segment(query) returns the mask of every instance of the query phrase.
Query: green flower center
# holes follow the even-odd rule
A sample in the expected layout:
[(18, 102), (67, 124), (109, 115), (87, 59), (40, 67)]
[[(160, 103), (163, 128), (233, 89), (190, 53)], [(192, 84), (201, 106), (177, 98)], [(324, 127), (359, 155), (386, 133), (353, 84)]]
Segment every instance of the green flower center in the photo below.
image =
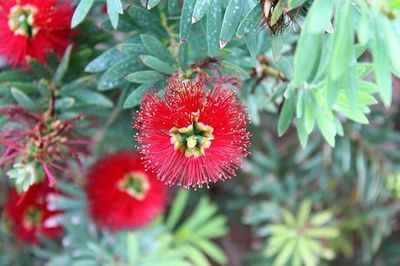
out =
[(36, 227), (38, 227), (42, 218), (42, 213), (38, 208), (34, 207), (29, 207), (25, 214), (24, 218), (24, 222), (25, 226), (29, 229)]
[(180, 149), (187, 157), (195, 156), (196, 158), (205, 155), (205, 150), (211, 146), (211, 141), (214, 140), (213, 132), (213, 128), (202, 123), (197, 121), (197, 117), (194, 117), (192, 124), (186, 127), (180, 128), (173, 127), (169, 132), (171, 145), (173, 143), (175, 151)]
[(127, 174), (126, 174), (123, 179), (121, 179), (118, 183), (118, 188), (122, 191), (128, 194), (134, 198), (138, 200), (143, 200), (146, 196), (150, 188), (150, 183), (149, 183), (147, 175), (141, 172), (131, 172)]
[(33, 36), (38, 32), (38, 28), (34, 27), (34, 15), (38, 12), (37, 8), (33, 6), (28, 4), (29, 5), (16, 5), (11, 8), (8, 18), (8, 24), (9, 28), (13, 31), (15, 35), (20, 35), (25, 36), (29, 38)]

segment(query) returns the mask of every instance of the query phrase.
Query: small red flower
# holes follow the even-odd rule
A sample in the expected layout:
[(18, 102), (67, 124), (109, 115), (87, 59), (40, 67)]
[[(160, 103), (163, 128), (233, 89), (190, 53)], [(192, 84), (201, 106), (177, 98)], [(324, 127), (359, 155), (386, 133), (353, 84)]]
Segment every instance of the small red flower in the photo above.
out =
[(164, 100), (160, 95), (148, 93), (144, 96), (135, 127), (139, 132), (136, 137), (140, 144), (139, 150), (144, 156), (145, 166), (157, 173), (158, 178), (170, 185), (175, 184), (182, 185), (186, 188), (202, 186), (211, 182), (228, 179), (235, 175), (235, 169), (241, 165), (242, 158), (247, 155), (250, 134), (247, 129), (248, 119), (243, 106), (235, 92), (223, 86), (220, 81), (215, 89), (206, 89), (206, 78), (200, 74), (197, 81), (187, 82), (174, 78), (170, 79), (164, 91)]
[(15, 67), (22, 64), (26, 66), (26, 60), (28, 56), (34, 58), (44, 63), (46, 62), (46, 52), (53, 51), (57, 53), (62, 53), (69, 43), (71, 35), (70, 24), (73, 13), (70, 0), (63, 1), (53, 0), (0, 0), (0, 56), (3, 56), (11, 65)]
[(18, 194), (15, 189), (12, 190), (5, 206), (5, 214), (11, 223), (11, 227), (15, 237), (21, 241), (28, 243), (35, 244), (39, 244), (39, 235), (42, 235), (48, 238), (54, 238), (60, 235), (63, 229), (61, 225), (60, 220), (62, 214), (58, 211), (53, 211), (49, 209), (49, 204), (48, 200), (50, 195), (58, 192), (53, 188), (49, 187), (47, 181), (32, 185), (24, 194)]
[(105, 157), (92, 166), (88, 174), (88, 183), (86, 188), (91, 216), (101, 226), (114, 231), (122, 229), (132, 229), (146, 225), (148, 223), (162, 212), (166, 204), (167, 194), (167, 189), (165, 185), (158, 181), (155, 175), (151, 173), (146, 173), (138, 155), (128, 151), (122, 151)]

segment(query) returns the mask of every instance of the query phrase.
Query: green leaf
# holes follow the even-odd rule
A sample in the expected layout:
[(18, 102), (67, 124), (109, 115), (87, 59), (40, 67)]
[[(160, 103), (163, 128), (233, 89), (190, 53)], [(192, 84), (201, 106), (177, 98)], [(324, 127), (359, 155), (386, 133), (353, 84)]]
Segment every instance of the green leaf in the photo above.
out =
[(74, 104), (75, 102), (74, 98), (69, 97), (65, 97), (63, 98), (57, 99), (55, 102), (55, 109), (58, 110), (63, 110), (71, 108)]
[(315, 123), (315, 107), (316, 103), (315, 102), (314, 97), (311, 92), (306, 91), (304, 96), (305, 100), (304, 113), (304, 123), (305, 131), (309, 134), (311, 133), (314, 127)]
[(125, 109), (134, 107), (140, 104), (143, 96), (150, 87), (151, 89), (152, 84), (142, 84), (131, 92), (128, 96), (124, 102), (123, 107)]
[(283, 36), (281, 35), (277, 35), (273, 36), (271, 44), (272, 46), (272, 51), (274, 59), (277, 63), (280, 59), (282, 54), (283, 40)]
[(210, 264), (206, 257), (197, 249), (190, 245), (185, 245), (183, 248), (184, 251), (188, 259), (192, 262), (194, 266), (209, 266)]
[(316, 226), (320, 226), (330, 221), (333, 217), (333, 213), (330, 211), (324, 211), (317, 213), (313, 215), (312, 216), (310, 222), (311, 225)]
[(85, 104), (103, 107), (106, 108), (112, 108), (113, 106), (113, 102), (109, 99), (103, 95), (95, 91), (93, 91), (85, 89), (80, 89), (78, 90), (74, 90), (70, 92), (70, 95), (77, 99), (81, 102)]
[(361, 2), (360, 7), (361, 16), (359, 22), (357, 33), (358, 40), (360, 44), (366, 45), (371, 38), (371, 26), (369, 18), (369, 10), (365, 3)]
[(353, 22), (351, 6), (351, 1), (343, 0), (337, 7), (335, 18), (335, 32), (333, 36), (334, 40), (333, 45), (331, 56), (331, 60), (329, 68), (329, 76), (330, 80), (335, 81), (339, 80), (340, 76), (348, 69), (342, 66), (348, 66), (354, 53), (354, 31), (352, 26)]
[(334, 238), (338, 236), (339, 235), (339, 231), (337, 228), (331, 227), (320, 227), (316, 228), (312, 228), (308, 229), (305, 233), (306, 236), (317, 238)]
[(308, 266), (317, 265), (317, 259), (315, 255), (313, 253), (308, 244), (308, 243), (307, 239), (303, 238), (299, 238), (298, 241), (297, 246), (298, 248), (297, 249), (304, 264)]
[(123, 10), (121, 0), (107, 0), (107, 11), (109, 15), (111, 22), (111, 23), (115, 30), (118, 26), (119, 18), (119, 14), (123, 14)]
[(284, 266), (288, 262), (292, 255), (295, 247), (296, 243), (295, 241), (290, 241), (286, 243), (283, 248), (279, 253), (274, 261), (273, 266)]
[(205, 226), (200, 227), (197, 231), (193, 226), (192, 230), (196, 230), (196, 231), (192, 233), (199, 237), (206, 238), (215, 238), (220, 237), (226, 234), (227, 230), (226, 226), (227, 222), (226, 218), (223, 216), (218, 216), (211, 219), (210, 219), (205, 223), (202, 224)]
[(126, 82), (124, 78), (130, 73), (144, 69), (139, 63), (138, 65), (136, 58), (136, 54), (135, 56), (126, 58), (122, 60), (106, 71), (101, 77), (98, 84), (98, 90), (107, 90), (123, 86)]
[(156, 38), (150, 35), (144, 34), (140, 35), (140, 36), (144, 46), (147, 50), (148, 53), (153, 56), (165, 61), (170, 64), (174, 64), (175, 60), (173, 56), (167, 47), (166, 47)]
[(218, 56), (220, 52), (219, 43), (219, 38), (221, 30), (222, 22), (222, 5), (221, 0), (214, 0), (207, 14), (207, 37), (208, 52), (210, 56), (210, 57), (214, 57)]
[(71, 27), (73, 28), (80, 24), (85, 18), (89, 12), (95, 0), (80, 0), (80, 1), (73, 15), (71, 23)]
[(222, 69), (224, 74), (226, 74), (238, 77), (244, 80), (247, 79), (251, 78), (250, 77), (249, 73), (242, 68), (237, 65), (226, 61), (222, 61)]
[(210, 241), (203, 239), (195, 239), (194, 244), (202, 250), (208, 256), (216, 262), (221, 265), (227, 265), (228, 261), (227, 257), (221, 249), (216, 245)]
[(182, 215), (187, 201), (189, 196), (189, 192), (186, 190), (183, 189), (179, 190), (177, 195), (172, 205), (171, 210), (169, 214), (166, 222), (166, 226), (171, 230), (175, 227), (178, 221)]
[[(145, 8), (149, 9), (149, 10), (153, 8), (159, 4), (161, 0), (141, 0), (142, 4)], [(145, 6), (146, 4), (147, 1), (147, 6)]]
[(188, 69), (189, 59), (189, 44), (188, 42), (184, 42), (179, 45), (179, 52), (178, 50), (179, 58), (179, 63), (181, 67), (183, 70), (187, 70)]
[[(29, 66), (32, 71), (36, 77), (40, 79), (43, 78), (50, 80), (52, 77), (52, 71), (45, 65), (39, 61), (35, 59), (31, 58), (29, 58), (28, 61)], [(23, 78), (22, 80), (24, 80)]]
[(246, 33), (244, 40), (245, 38), (246, 45), (252, 58), (256, 58), (259, 52), (257, 34), (256, 32), (251, 32), (247, 34)]
[(12, 96), (19, 105), (31, 111), (36, 111), (37, 109), (37, 107), (34, 101), (27, 95), (25, 93), (14, 87), (12, 87), (10, 91)]
[(204, 197), (200, 199), (200, 201), (193, 213), (185, 222), (179, 229), (180, 232), (188, 230), (191, 231), (195, 231), (214, 215), (217, 209), (215, 205), (211, 204), (208, 198)]
[(147, 52), (147, 49), (145, 49), (144, 45), (140, 43), (125, 43), (118, 45), (116, 48), (123, 53), (128, 55), (132, 55), (132, 53), (137, 54), (143, 54)]
[(239, 25), (238, 29), (236, 33), (236, 38), (240, 39), (241, 38), (247, 34), (251, 32), (258, 32), (255, 30), (259, 29), (262, 15), (262, 10), (260, 5), (255, 5), (245, 16), (244, 18)]
[(71, 55), (72, 47), (72, 45), (69, 45), (65, 51), (61, 62), (57, 69), (55, 74), (54, 79), (55, 84), (60, 85), (68, 69), (69, 64)]
[(320, 62), (318, 62), (321, 51), (322, 39), (320, 34), (311, 34), (307, 32), (302, 32), (296, 48), (294, 59), (294, 71), (293, 78), (294, 82), (298, 87), (308, 80), (312, 79), (311, 75), (315, 66)]
[(174, 73), (174, 69), (170, 66), (159, 59), (155, 57), (147, 55), (141, 55), (140, 58), (144, 65), (159, 72), (168, 75), (172, 75), (170, 74)]
[(156, 71), (148, 70), (143, 70), (145, 71), (140, 71), (129, 74), (126, 78), (128, 81), (136, 83), (149, 83), (153, 84), (160, 80), (165, 79), (165, 76), (160, 73)]
[(281, 16), (282, 16), (284, 8), (282, 0), (281, 0), (277, 2), (274, 7), (273, 12), (271, 16), (270, 22), (271, 26), (274, 26)]
[(103, 53), (88, 64), (85, 69), (85, 72), (94, 73), (100, 72), (106, 70), (114, 65), (123, 59), (126, 58), (126, 55), (117, 50), (119, 49), (115, 48), (116, 47), (110, 49)]
[(382, 18), (383, 28), (385, 34), (387, 46), (388, 47), (389, 57), (392, 61), (393, 69), (396, 74), (396, 75), (400, 75), (400, 41), (397, 29), (391, 24), (387, 18)]
[(289, 127), (291, 123), (292, 118), (293, 118), (295, 102), (295, 97), (293, 96), (288, 98), (284, 101), (281, 113), (279, 117), (278, 126), (278, 135), (281, 136), (286, 132)]
[(127, 244), (128, 258), (129, 264), (134, 265), (136, 265), (139, 258), (139, 240), (137, 234), (133, 232), (129, 232), (127, 238)]
[(171, 15), (177, 15), (179, 12), (179, 1), (181, 0), (168, 0), (168, 7), (167, 5), (168, 13)]
[[(306, 16), (310, 18), (309, 19), (306, 27), (306, 31), (316, 34), (317, 33), (322, 33), (327, 30), (331, 22), (334, 1), (332, 0), (315, 0)], [(336, 32), (336, 27), (335, 30)]]
[(309, 134), (306, 130), (304, 119), (299, 119), (297, 125), (296, 130), (297, 128), (297, 133), (300, 143), (303, 149), (304, 148), (305, 148), (307, 144), (308, 140), (308, 136)]
[(180, 21), (180, 41), (184, 43), (187, 39), (190, 33), (192, 25), (192, 16), (196, 2), (196, 0), (185, 0), (183, 4)]
[(227, 45), (234, 35), (240, 22), (239, 18), (243, 15), (242, 14), (244, 7), (244, 2), (246, 1), (240, 0), (230, 0), (230, 1), (226, 9), (222, 24), (219, 43), (220, 49), (222, 49)]
[(335, 146), (335, 141), (336, 129), (335, 124), (333, 120), (333, 115), (330, 113), (321, 108), (315, 113), (316, 119), (316, 121), (319, 129), (326, 141), (333, 147)]
[(0, 73), (0, 83), (13, 81), (22, 82), (26, 81), (30, 81), (30, 78), (28, 74), (27, 76), (27, 72), (20, 70), (7, 70), (3, 71), (3, 69)]
[(192, 23), (196, 23), (201, 20), (202, 17), (208, 12), (210, 5), (210, 0), (197, 0), (193, 11), (192, 18)]
[(301, 228), (302, 227), (305, 225), (309, 218), (311, 213), (312, 201), (308, 199), (304, 200), (303, 200), (300, 205), (297, 216), (297, 227)]
[(288, 11), (293, 10), (293, 9), (298, 7), (302, 5), (303, 5), (306, 0), (288, 0), (288, 5), (287, 3)]
[(151, 34), (153, 34), (162, 38), (170, 38), (164, 27), (162, 26), (161, 22), (160, 17), (153, 12), (148, 11), (150, 10), (144, 9), (143, 7), (136, 5), (132, 5), (127, 11), (128, 16), (132, 19), (141, 31), (142, 32), (147, 32)]
[(375, 18), (373, 25), (373, 31), (374, 37), (371, 44), (372, 48), (373, 61), (375, 65), (375, 78), (377, 83), (380, 88), (379, 94), (383, 101), (386, 107), (390, 107), (392, 96), (392, 91), (391, 68), (391, 64), (386, 45), (387, 40), (386, 39), (384, 33), (385, 32), (381, 30), (382, 28), (381, 18)]

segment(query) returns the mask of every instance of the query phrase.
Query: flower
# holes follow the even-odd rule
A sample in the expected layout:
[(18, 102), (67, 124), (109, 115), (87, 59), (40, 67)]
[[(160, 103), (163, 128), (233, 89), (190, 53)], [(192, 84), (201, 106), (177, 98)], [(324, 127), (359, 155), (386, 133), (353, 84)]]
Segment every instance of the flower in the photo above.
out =
[(156, 93), (147, 93), (144, 97), (134, 126), (138, 131), (136, 138), (140, 144), (139, 150), (144, 156), (145, 166), (156, 173), (159, 179), (170, 185), (177, 184), (188, 188), (192, 187), (196, 188), (208, 183), (228, 179), (235, 175), (235, 169), (241, 165), (242, 158), (248, 154), (250, 134), (247, 129), (248, 119), (243, 106), (235, 92), (223, 86), (222, 81), (214, 88), (207, 90), (206, 86), (207, 80), (203, 74), (199, 74), (196, 81), (183, 81), (176, 77), (172, 77), (164, 91), (164, 99)]
[(13, 66), (23, 65), (27, 65), (26, 58), (30, 57), (34, 58), (44, 63), (46, 62), (46, 52), (53, 51), (57, 53), (62, 53), (69, 43), (71, 35), (70, 24), (73, 12), (70, 1), (46, 0), (2, 0), (0, 3), (0, 56), (4, 56), (7, 61)]
[(100, 226), (114, 231), (122, 229), (134, 229), (145, 225), (161, 213), (166, 205), (167, 193), (167, 187), (159, 181), (153, 173), (146, 173), (139, 156), (129, 151), (121, 151), (114, 154), (106, 156), (92, 166), (88, 173), (88, 182), (86, 188), (89, 204), (90, 213), (96, 223)]
[(51, 194), (58, 193), (54, 188), (49, 187), (48, 183), (45, 181), (30, 186), (26, 192), (19, 195), (15, 189), (12, 190), (5, 206), (5, 214), (10, 222), (13, 233), (17, 239), (26, 243), (37, 244), (39, 243), (39, 234), (51, 239), (59, 236), (63, 229), (60, 222), (61, 212), (50, 210), (49, 205), (49, 197)]
[(76, 122), (83, 117), (79, 115), (66, 119), (62, 120), (56, 117), (55, 114), (50, 115), (49, 112), (41, 113), (37, 113), (31, 112), (21, 107), (10, 105), (11, 106), (0, 107), (0, 116), (7, 116), (7, 122), (0, 129), (0, 169), (7, 165), (13, 165), (13, 169), (9, 170), (7, 173), (10, 178), (14, 179), (18, 191), (25, 191), (30, 185), (39, 181), (46, 175), (49, 180), (49, 184), (54, 186), (56, 172), (61, 173), (69, 173), (75, 176), (77, 172), (73, 170), (73, 162), (81, 168), (81, 155), (90, 154), (88, 146), (92, 141), (86, 138), (81, 138), (77, 136), (76, 129)]

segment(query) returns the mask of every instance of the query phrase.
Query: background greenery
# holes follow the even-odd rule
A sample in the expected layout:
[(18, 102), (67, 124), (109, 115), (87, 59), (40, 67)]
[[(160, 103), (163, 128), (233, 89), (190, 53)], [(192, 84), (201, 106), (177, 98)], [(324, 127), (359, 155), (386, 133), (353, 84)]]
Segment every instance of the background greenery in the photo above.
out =
[[(55, 87), (57, 117), (65, 119), (81, 112), (86, 118), (80, 122), (81, 134), (92, 137), (97, 143), (91, 147), (94, 155), (84, 160), (86, 166), (106, 152), (134, 146), (131, 115), (140, 103), (142, 95), (152, 87), (162, 90), (171, 74), (181, 70), (187, 78), (193, 76), (193, 69), (200, 67), (211, 75), (217, 73), (240, 80), (238, 90), (252, 121), (252, 153), (235, 179), (197, 191), (173, 191), (171, 197), (171, 205), (167, 213), (143, 229), (113, 234), (97, 229), (86, 213), (86, 200), (81, 188), (85, 176), (75, 176), (73, 182), (58, 182), (59, 187), (74, 198), (58, 197), (53, 204), (65, 211), (64, 224), (67, 233), (60, 243), (44, 240), (42, 245), (34, 247), (18, 244), (6, 229), (4, 220), (0, 232), (0, 265), (41, 265), (42, 261), (48, 261), (50, 265), (197, 265), (400, 265), (399, 223), (400, 199), (400, 108), (399, 82), (396, 77), (400, 74), (400, 37), (398, 13), (400, 0), (273, 0), (148, 0), (80, 0), (71, 24), (81, 32), (78, 41), (66, 51), (61, 61), (50, 54), (47, 67), (31, 59), (32, 71), (12, 70), (3, 65), (0, 71), (0, 105), (18, 104), (32, 111), (45, 108), (50, 85)], [(11, 183), (5, 174), (10, 168), (0, 169), (2, 180), (0, 203), (4, 202)], [(0, 116), (1, 126), (9, 126), (10, 122)]]

